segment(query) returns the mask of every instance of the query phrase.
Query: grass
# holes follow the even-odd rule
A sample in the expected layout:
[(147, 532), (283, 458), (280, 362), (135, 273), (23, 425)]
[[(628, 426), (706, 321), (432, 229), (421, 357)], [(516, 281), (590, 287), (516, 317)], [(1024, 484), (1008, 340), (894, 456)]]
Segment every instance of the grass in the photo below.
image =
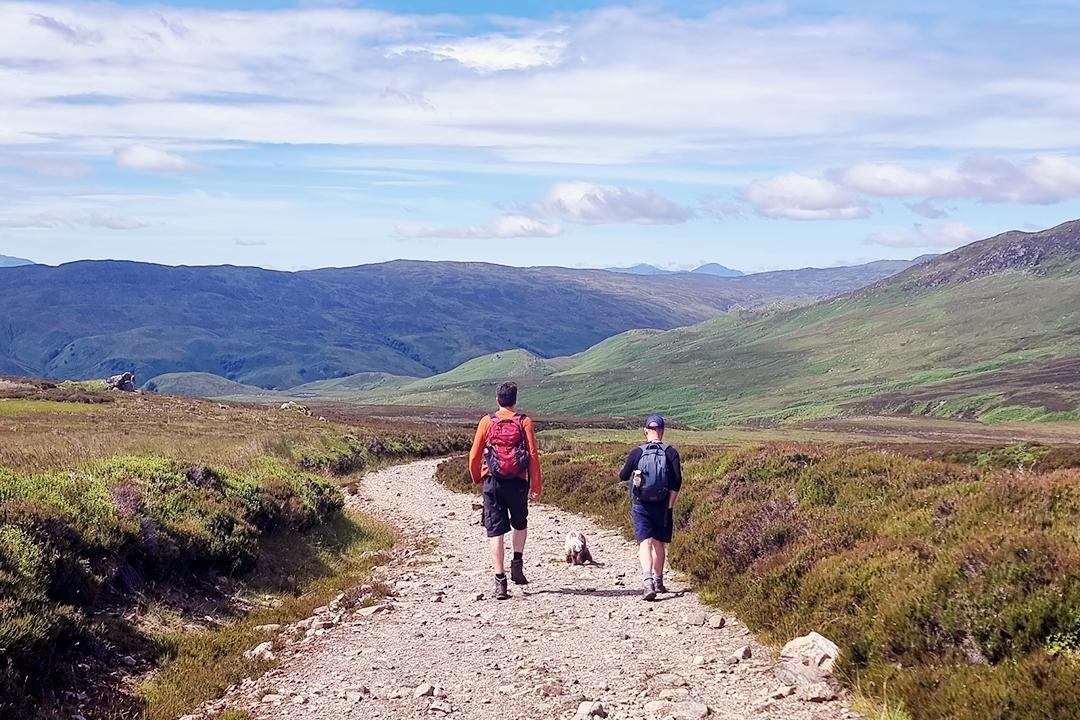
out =
[[(311, 414), (255, 406), (227, 405), (167, 396), (96, 392), (41, 383), (0, 388), (17, 396), (0, 402), (7, 410), (0, 425), (0, 609), (0, 713), (39, 717), (77, 712), (87, 717), (174, 717), (262, 667), (243, 659), (242, 652), (256, 644), (255, 625), (295, 620), (369, 574), (372, 551), (391, 545), (392, 531), (370, 520), (342, 513), (342, 486), (352, 484), (361, 472), (400, 460), (461, 450), (471, 442), (471, 428), (404, 417), (380, 420), (356, 417), (324, 407)], [(115, 678), (129, 674), (124, 657), (149, 674), (134, 693)], [(76, 685), (93, 697), (93, 708), (75, 708), (65, 690)]]
[(244, 658), (243, 653), (267, 639), (267, 635), (254, 629), (260, 625), (283, 624), (309, 616), (313, 609), (325, 604), (337, 594), (355, 587), (370, 578), (373, 552), (390, 549), (396, 535), (393, 528), (362, 518), (340, 514), (308, 538), (283, 536), (273, 539), (264, 550), (264, 563), (248, 582), (247, 592), (258, 600), (261, 606), (223, 625), (192, 633), (167, 612), (163, 614), (169, 623), (154, 634), (154, 640), (165, 649), (165, 659), (159, 671), (139, 685), (137, 695), (144, 708), (141, 716), (149, 720), (173, 720), (204, 700), (218, 696), (229, 687), (258, 674), (269, 665), (263, 661)]
[[(858, 443), (698, 442), (694, 433), (684, 433), (674, 442), (682, 451), (685, 483), (675, 508), (677, 533), (669, 555), (674, 567), (690, 577), (705, 599), (734, 612), (764, 640), (778, 645), (814, 629), (841, 646), (840, 678), (858, 693), (873, 719), (1030, 720), (1080, 716), (1080, 694), (1073, 681), (1080, 659), (1080, 446), (1027, 441), (996, 445), (949, 442), (896, 444), (862, 437)], [(615, 474), (631, 444), (616, 432), (543, 434), (544, 500), (600, 519), (628, 534), (629, 500)], [(464, 462), (444, 462), (438, 476), (451, 487), (467, 490)]]
[[(666, 331), (630, 331), (607, 339), (576, 355), (526, 365), (520, 351), (478, 358), (452, 371), (403, 386), (354, 391), (336, 396), (360, 402), (485, 407), (495, 383), (514, 374), (530, 407), (546, 413), (645, 416), (655, 411), (701, 429), (734, 424), (790, 424), (818, 418), (883, 412), (983, 419), (990, 423), (1074, 419), (1080, 409), (1080, 386), (1076, 386), (1080, 292), (1070, 265), (1049, 259), (1034, 272), (1008, 272), (939, 283), (931, 277), (935, 264), (920, 267), (866, 289), (813, 305), (733, 313), (695, 325)], [(1053, 241), (1055, 231), (1046, 231), (1045, 242)], [(945, 257), (940, 266), (957, 266)], [(986, 253), (998, 246), (987, 240)]]

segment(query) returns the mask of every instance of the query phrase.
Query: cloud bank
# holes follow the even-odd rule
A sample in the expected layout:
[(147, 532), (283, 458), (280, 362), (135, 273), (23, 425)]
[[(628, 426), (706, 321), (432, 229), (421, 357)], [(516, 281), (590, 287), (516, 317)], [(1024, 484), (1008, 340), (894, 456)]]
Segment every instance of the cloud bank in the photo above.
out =
[(528, 206), (528, 214), (537, 217), (557, 217), (565, 221), (583, 225), (612, 224), (665, 225), (683, 223), (696, 216), (693, 209), (670, 200), (653, 191), (601, 185), (585, 182), (556, 183), (549, 187), (542, 198)]
[(414, 225), (399, 225), (395, 227), (395, 234), (401, 238), (413, 239), (436, 238), (465, 239), (551, 238), (561, 234), (564, 230), (558, 224), (543, 222), (529, 217), (513, 215), (503, 215), (487, 225), (479, 226), (475, 225), (451, 227), (432, 228)]

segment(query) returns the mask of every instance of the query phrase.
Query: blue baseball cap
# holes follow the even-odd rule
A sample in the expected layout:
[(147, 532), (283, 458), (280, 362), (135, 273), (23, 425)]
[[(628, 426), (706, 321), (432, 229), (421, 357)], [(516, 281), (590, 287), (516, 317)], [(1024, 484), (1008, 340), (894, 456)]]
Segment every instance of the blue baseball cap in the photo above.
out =
[(650, 415), (645, 422), (645, 428), (652, 429), (664, 429), (665, 425), (664, 420), (660, 415)]

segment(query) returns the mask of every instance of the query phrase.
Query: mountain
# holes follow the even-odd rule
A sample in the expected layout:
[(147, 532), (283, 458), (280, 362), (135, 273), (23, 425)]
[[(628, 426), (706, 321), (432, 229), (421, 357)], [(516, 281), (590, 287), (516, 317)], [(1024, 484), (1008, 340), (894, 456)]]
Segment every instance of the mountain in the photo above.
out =
[(670, 271), (661, 269), (649, 264), (639, 264), (629, 267), (620, 267), (606, 268), (608, 271), (628, 274), (649, 275), (664, 275), (675, 274)]
[(690, 272), (706, 274), (723, 277), (738, 277), (746, 275), (741, 271), (731, 269), (717, 263), (708, 263), (693, 270)]
[[(650, 275), (664, 275), (679, 274), (675, 271), (664, 270), (649, 264), (639, 264), (629, 267), (619, 267), (605, 268), (609, 271), (629, 274)], [(725, 277), (739, 277), (745, 274), (740, 271), (731, 269), (716, 263), (708, 263), (689, 272)]]
[(8, 256), (4, 255), (0, 255), (0, 267), (13, 267), (29, 265), (33, 265), (36, 264), (32, 261), (21, 258)]
[(397, 261), (380, 264), (289, 273), (246, 267), (175, 267), (120, 261), (83, 261), (54, 267), (39, 265), (9, 268), (0, 274), (0, 370), (61, 379), (96, 378), (131, 370), (141, 382), (166, 374), (197, 371), (260, 387), (282, 388), (364, 372), (423, 377), (449, 370), (477, 356), (517, 348), (545, 358), (577, 353), (604, 339), (632, 328), (666, 329), (693, 324), (730, 310), (780, 302), (803, 303), (856, 288), (902, 269), (900, 265), (764, 273), (737, 279), (691, 274), (628, 277), (605, 271), (549, 267), (517, 268), (479, 263)]
[[(709, 426), (738, 422), (771, 423), (868, 412), (931, 414), (999, 421), (1014, 419), (1080, 419), (1080, 220), (1037, 233), (1009, 232), (930, 259), (894, 276), (845, 295), (794, 309), (775, 308), (719, 316), (694, 326), (664, 331), (633, 331), (615, 336), (571, 357), (545, 361), (546, 374), (520, 376), (522, 406), (539, 411), (572, 414), (645, 415), (656, 411), (687, 423)], [(368, 394), (362, 401), (487, 407), (497, 375), (463, 380), (450, 374), (425, 379), (422, 385), (406, 385), (391, 392)]]

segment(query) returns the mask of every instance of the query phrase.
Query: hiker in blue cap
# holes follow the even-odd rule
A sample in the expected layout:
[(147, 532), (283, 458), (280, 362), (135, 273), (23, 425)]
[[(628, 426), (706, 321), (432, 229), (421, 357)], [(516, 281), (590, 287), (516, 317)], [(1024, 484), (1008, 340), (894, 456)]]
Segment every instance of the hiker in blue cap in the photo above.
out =
[(632, 516), (636, 540), (639, 544), (639, 557), (643, 574), (642, 598), (647, 601), (653, 601), (659, 593), (666, 593), (663, 576), (667, 544), (671, 542), (673, 530), (673, 508), (682, 483), (680, 455), (675, 448), (663, 442), (665, 425), (662, 416), (652, 415), (645, 420), (644, 433), (647, 442), (631, 451), (620, 473), (620, 480), (629, 481), (632, 501)]

